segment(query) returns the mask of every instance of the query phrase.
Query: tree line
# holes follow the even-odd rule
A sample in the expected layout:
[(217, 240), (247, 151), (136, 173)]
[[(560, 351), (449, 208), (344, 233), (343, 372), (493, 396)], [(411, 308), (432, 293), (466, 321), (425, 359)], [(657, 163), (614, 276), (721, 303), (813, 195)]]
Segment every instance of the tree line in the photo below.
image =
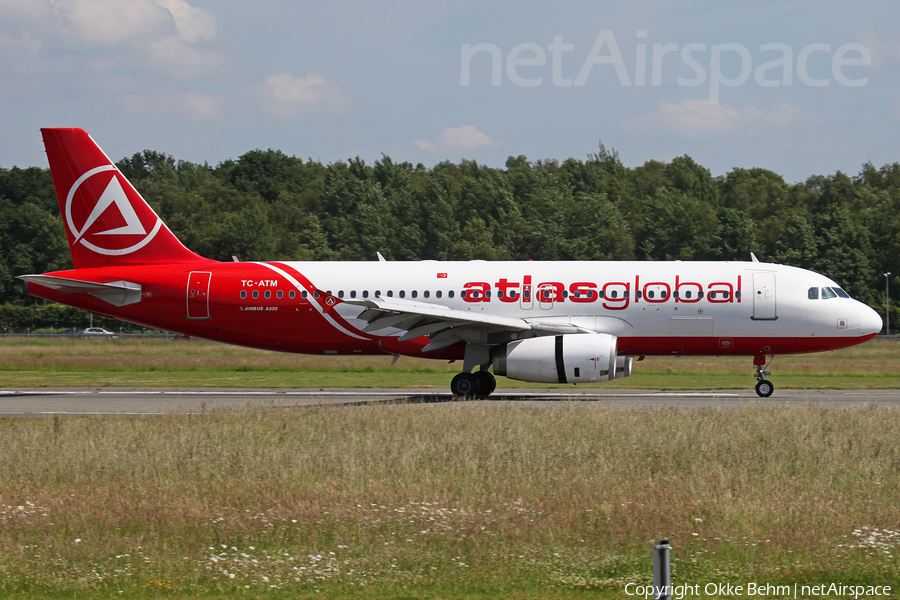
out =
[[(815, 175), (792, 185), (771, 170), (737, 168), (717, 178), (686, 154), (669, 162), (651, 161), (626, 169), (615, 152), (602, 145), (585, 159), (529, 160), (524, 156), (509, 157), (504, 168), (488, 167), (469, 160), (439, 163), (430, 169), (384, 156), (370, 165), (358, 158), (326, 164), (287, 155), (277, 150), (254, 150), (213, 167), (177, 159), (149, 149), (118, 161), (117, 165), (184, 244), (199, 254), (221, 260), (375, 260), (378, 251), (389, 260), (748, 260), (752, 251), (762, 260), (810, 269), (835, 279), (853, 296), (885, 314), (885, 271), (900, 274), (900, 164), (862, 166), (858, 174)], [(17, 310), (40, 322), (39, 301), (27, 295), (15, 275), (71, 268), (71, 261), (48, 168), (0, 169), (0, 305), (7, 305), (0, 318)]]

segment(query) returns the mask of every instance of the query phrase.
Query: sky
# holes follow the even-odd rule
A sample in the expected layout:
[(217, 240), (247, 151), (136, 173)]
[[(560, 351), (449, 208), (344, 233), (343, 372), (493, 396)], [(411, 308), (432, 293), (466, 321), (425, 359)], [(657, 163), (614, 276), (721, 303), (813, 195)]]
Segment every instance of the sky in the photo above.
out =
[(737, 168), (765, 167), (783, 176), (788, 183), (841, 171), (853, 175), (867, 162), (880, 166), (900, 161), (900, 3), (889, 1), (694, 1), (475, 2), (227, 0), (0, 0), (0, 168), (47, 166), (39, 132), (40, 127), (79, 127), (87, 130), (114, 161), (149, 148), (183, 160), (214, 165), (254, 149), (274, 149), (327, 163), (358, 157), (370, 164), (384, 156), (430, 167), (442, 161), (470, 160), (502, 168), (510, 155), (531, 159), (585, 159), (602, 145), (617, 152), (626, 167), (688, 155), (718, 176)]

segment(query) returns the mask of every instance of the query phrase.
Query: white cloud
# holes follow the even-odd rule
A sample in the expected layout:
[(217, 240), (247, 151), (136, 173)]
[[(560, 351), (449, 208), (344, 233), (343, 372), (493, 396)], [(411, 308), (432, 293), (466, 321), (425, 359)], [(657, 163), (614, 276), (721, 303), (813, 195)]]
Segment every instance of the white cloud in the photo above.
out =
[(188, 42), (194, 42), (212, 39), (216, 33), (217, 25), (215, 17), (212, 13), (197, 7), (192, 6), (184, 0), (156, 0), (156, 3), (169, 11), (174, 19), (179, 39)]
[(673, 134), (681, 139), (700, 140), (722, 138), (732, 139), (753, 137), (770, 130), (802, 125), (815, 121), (814, 117), (801, 109), (783, 103), (772, 110), (763, 110), (754, 105), (738, 108), (705, 100), (686, 100), (679, 103), (661, 102), (657, 110), (643, 113), (630, 117), (623, 122), (623, 131), (634, 138), (641, 139)]
[(179, 115), (186, 116), (195, 121), (206, 121), (218, 118), (222, 114), (224, 103), (222, 99), (210, 94), (198, 92), (189, 92), (180, 94), (160, 96), (132, 95), (124, 98), (125, 105), (127, 110), (134, 113), (147, 114), (160, 118), (169, 118), (173, 115)]
[(226, 57), (219, 52), (201, 49), (174, 37), (166, 37), (150, 44), (150, 51), (145, 62), (149, 67), (157, 71), (183, 78), (195, 77), (218, 69), (227, 62)]
[(87, 43), (114, 44), (166, 33), (172, 26), (172, 14), (151, 0), (61, 0), (52, 4), (52, 11), (80, 40)]
[(455, 154), (459, 154), (470, 151), (481, 146), (497, 147), (504, 142), (500, 140), (495, 140), (470, 125), (466, 125), (459, 127), (451, 127), (446, 129), (439, 134), (435, 142), (431, 142), (424, 138), (413, 142), (419, 149), (432, 153), (441, 152)]
[(257, 89), (263, 107), (272, 117), (280, 119), (301, 120), (318, 113), (340, 114), (349, 110), (352, 105), (348, 91), (338, 83), (327, 80), (317, 74), (312, 73), (300, 78), (289, 73), (267, 76), (264, 81)]
[(185, 0), (0, 0), (4, 28), (10, 33), (20, 31), (39, 39), (58, 42), (71, 49), (89, 45), (96, 52), (98, 47), (111, 46), (130, 46), (141, 50), (149, 43), (158, 42), (168, 37), (174, 37), (183, 42), (192, 43), (211, 40), (217, 34), (216, 18), (211, 12), (191, 5)]
[(900, 39), (896, 38), (886, 40), (882, 40), (875, 29), (871, 27), (868, 27), (855, 32), (855, 36), (858, 42), (865, 46), (870, 52), (873, 69), (881, 70), (895, 64), (900, 63)]

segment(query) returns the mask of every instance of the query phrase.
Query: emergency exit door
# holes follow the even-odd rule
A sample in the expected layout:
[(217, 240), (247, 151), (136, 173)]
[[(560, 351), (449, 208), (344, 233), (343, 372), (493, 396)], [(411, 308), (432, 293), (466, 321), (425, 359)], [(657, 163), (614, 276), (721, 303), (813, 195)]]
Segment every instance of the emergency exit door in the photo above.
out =
[(186, 294), (187, 294), (187, 319), (210, 319), (209, 308), (209, 293), (211, 276), (211, 272), (191, 272), (188, 279)]

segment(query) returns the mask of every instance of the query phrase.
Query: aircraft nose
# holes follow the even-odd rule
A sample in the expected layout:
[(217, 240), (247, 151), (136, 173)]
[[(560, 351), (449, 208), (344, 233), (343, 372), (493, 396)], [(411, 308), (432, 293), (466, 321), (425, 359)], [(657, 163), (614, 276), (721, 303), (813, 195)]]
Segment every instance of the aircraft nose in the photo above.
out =
[(865, 336), (879, 333), (882, 330), (883, 322), (879, 314), (868, 306), (863, 306), (860, 310), (860, 332), (861, 336)]

